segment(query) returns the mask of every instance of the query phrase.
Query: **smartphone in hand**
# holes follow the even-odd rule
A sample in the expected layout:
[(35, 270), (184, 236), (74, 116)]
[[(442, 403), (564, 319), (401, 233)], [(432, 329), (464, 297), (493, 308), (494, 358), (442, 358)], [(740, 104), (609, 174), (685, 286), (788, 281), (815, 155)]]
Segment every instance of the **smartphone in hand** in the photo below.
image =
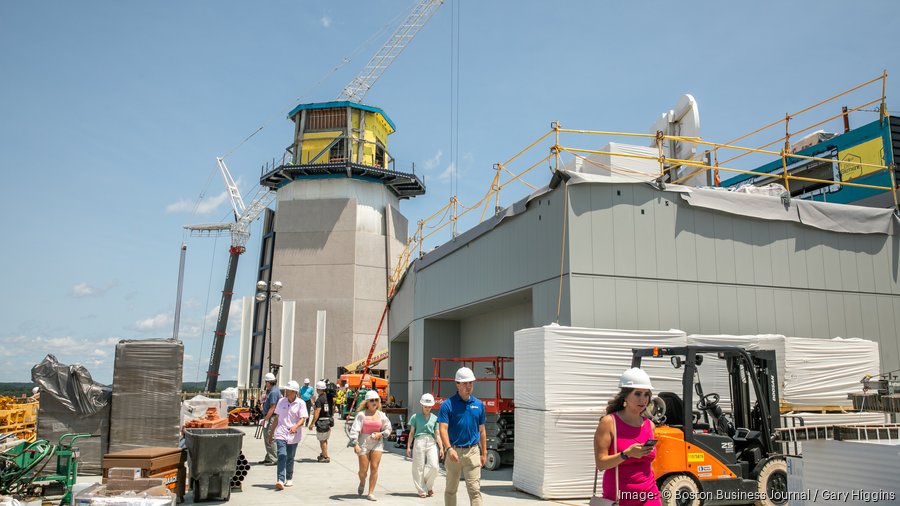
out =
[(645, 442), (642, 446), (644, 448), (651, 448), (655, 446), (657, 444), (658, 440), (654, 439), (650, 439)]

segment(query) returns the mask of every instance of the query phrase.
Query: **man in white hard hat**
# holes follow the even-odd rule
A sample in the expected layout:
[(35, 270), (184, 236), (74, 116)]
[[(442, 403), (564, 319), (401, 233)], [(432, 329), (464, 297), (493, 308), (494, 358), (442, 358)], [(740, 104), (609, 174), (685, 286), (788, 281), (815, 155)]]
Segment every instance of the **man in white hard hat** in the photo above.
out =
[(317, 458), (318, 462), (329, 463), (330, 459), (328, 452), (328, 442), (333, 424), (333, 415), (332, 408), (326, 393), (327, 386), (326, 382), (319, 380), (315, 386), (317, 396), (315, 402), (315, 409), (309, 425), (310, 431), (315, 427), (317, 440), (319, 441), (321, 453)]
[(312, 386), (310, 386), (310, 379), (305, 377), (303, 386), (300, 389), (299, 393), (301, 400), (306, 404), (307, 410), (310, 414), (313, 410), (312, 402), (311, 400), (313, 396), (314, 390)]
[(480, 490), (481, 469), (485, 464), (487, 454), (485, 424), (485, 408), (483, 403), (473, 395), (476, 378), (472, 370), (463, 366), (456, 372), (455, 379), (458, 392), (442, 403), (438, 416), (439, 431), (443, 447), (447, 449), (445, 453), (446, 481), (445, 494), (445, 506), (456, 506), (460, 475), (464, 477), (471, 505), (478, 506), (483, 505)]
[(270, 372), (264, 376), (266, 393), (263, 405), (263, 410), (264, 418), (260, 421), (264, 428), (264, 440), (266, 451), (266, 457), (258, 464), (267, 465), (277, 465), (277, 448), (274, 437), (274, 432), (277, 425), (278, 415), (274, 412), (277, 404), (282, 396), (280, 390), (276, 384), (276, 376)]

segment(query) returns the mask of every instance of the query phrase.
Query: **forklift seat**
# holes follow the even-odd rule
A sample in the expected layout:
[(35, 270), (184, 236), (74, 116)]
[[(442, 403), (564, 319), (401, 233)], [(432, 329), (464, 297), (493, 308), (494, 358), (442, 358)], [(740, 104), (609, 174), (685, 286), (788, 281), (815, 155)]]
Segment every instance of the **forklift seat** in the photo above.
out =
[(683, 401), (678, 395), (672, 392), (659, 392), (658, 397), (664, 401), (666, 408), (666, 424), (670, 426), (684, 426), (683, 411)]

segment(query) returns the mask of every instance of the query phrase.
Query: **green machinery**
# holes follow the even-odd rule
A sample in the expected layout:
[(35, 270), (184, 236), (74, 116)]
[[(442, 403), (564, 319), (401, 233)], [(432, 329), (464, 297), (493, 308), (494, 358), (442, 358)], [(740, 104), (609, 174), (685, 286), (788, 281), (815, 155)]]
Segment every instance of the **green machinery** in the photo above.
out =
[[(78, 450), (73, 444), (79, 439), (92, 437), (88, 434), (63, 434), (55, 445), (46, 440), (37, 440), (31, 443), (23, 442), (0, 454), (0, 494), (28, 496), (63, 495), (60, 504), (72, 504), (72, 490), (77, 477)], [(55, 473), (43, 474), (54, 456), (56, 457)]]

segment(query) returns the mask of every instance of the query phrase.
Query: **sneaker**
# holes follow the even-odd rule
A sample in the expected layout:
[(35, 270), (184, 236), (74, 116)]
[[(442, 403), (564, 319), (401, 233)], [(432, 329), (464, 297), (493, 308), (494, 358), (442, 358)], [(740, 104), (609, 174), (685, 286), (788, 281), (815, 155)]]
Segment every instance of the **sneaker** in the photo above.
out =
[(321, 454), (317, 456), (316, 459), (318, 462), (322, 462), (324, 459), (323, 455)]
[(292, 480), (286, 480), (284, 484), (285, 487), (292, 487), (293, 485)]
[(374, 495), (370, 494), (367, 497), (368, 500), (371, 501), (377, 501), (377, 500)]
[(322, 463), (330, 463), (330, 457), (326, 457), (321, 460)]
[(276, 490), (282, 490), (284, 489), (284, 485), (281, 481), (277, 481), (275, 485)]

